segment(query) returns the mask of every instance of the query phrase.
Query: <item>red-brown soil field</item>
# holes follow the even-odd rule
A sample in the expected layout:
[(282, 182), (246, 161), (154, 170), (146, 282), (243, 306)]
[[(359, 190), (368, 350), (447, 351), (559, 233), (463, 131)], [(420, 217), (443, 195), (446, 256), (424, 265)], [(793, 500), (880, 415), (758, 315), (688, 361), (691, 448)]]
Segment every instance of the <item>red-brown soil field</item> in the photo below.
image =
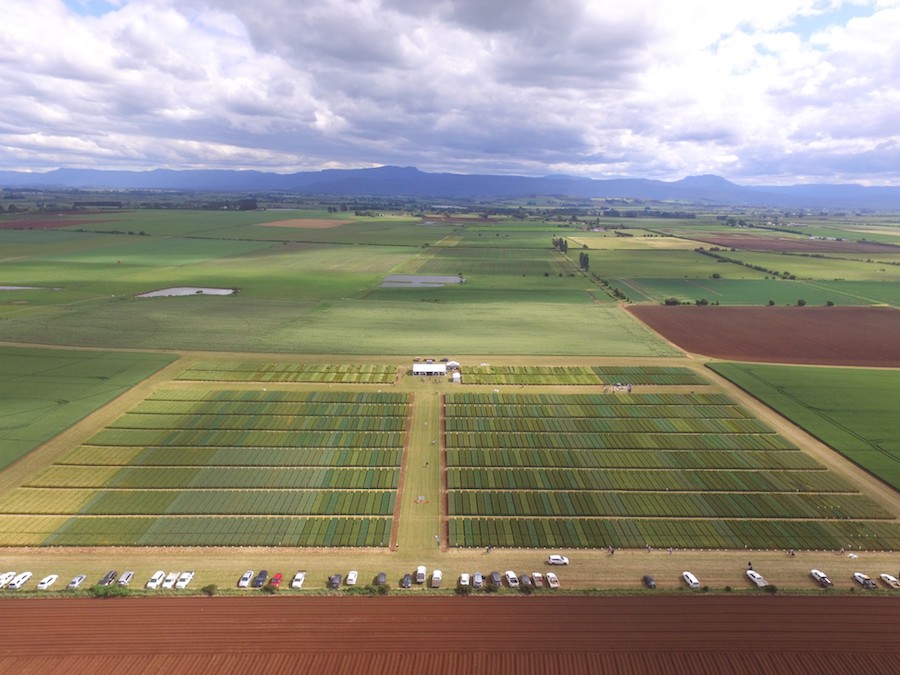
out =
[(882, 597), (689, 596), (636, 598), (609, 597), (427, 598), (275, 598), (8, 599), (0, 602), (0, 672), (20, 675), (102, 673), (291, 673), (393, 675), (404, 673), (481, 675), (515, 674), (664, 673), (671, 674), (768, 673), (866, 675), (897, 672), (900, 644), (896, 635), (898, 599)]
[(823, 365), (886, 367), (900, 367), (900, 311), (891, 308), (861, 307), (774, 307), (650, 306), (629, 306), (629, 311), (650, 327), (684, 350), (721, 359)]
[(900, 247), (873, 242), (844, 241), (813, 239), (805, 239), (793, 237), (772, 237), (742, 234), (718, 234), (714, 235), (698, 234), (692, 234), (692, 239), (725, 248), (732, 248), (761, 252), (774, 252), (845, 253), (880, 254), (893, 254), (900, 253)]

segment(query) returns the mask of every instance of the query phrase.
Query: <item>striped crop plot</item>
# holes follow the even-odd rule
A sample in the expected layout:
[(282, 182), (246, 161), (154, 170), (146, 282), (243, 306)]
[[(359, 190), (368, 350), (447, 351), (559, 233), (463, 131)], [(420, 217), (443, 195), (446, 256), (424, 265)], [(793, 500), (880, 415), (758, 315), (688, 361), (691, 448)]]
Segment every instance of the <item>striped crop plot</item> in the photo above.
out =
[(8, 545), (291, 546), (388, 546), (393, 521), (409, 408), (408, 396), (395, 393), (171, 390), (157, 392), (0, 500), (0, 542)]
[(653, 366), (599, 366), (592, 369), (604, 384), (615, 384), (622, 383), (636, 385), (702, 385), (707, 384), (706, 380), (696, 373), (686, 368), (681, 367)]
[(892, 514), (745, 411), (723, 393), (589, 394), (464, 394), (445, 394), (444, 417), (446, 432), (449, 542), (451, 546), (556, 547), (656, 547), (740, 549), (839, 549), (895, 550), (900, 544), (900, 526)]
[(464, 381), (469, 384), (512, 385), (596, 385), (602, 383), (591, 367), (582, 366), (483, 366), (466, 366), (464, 373)]
[(396, 366), (372, 364), (271, 363), (247, 362), (204, 361), (192, 366), (178, 376), (178, 380), (229, 382), (262, 382), (285, 383), (292, 382), (358, 384), (389, 384), (395, 381), (398, 374)]

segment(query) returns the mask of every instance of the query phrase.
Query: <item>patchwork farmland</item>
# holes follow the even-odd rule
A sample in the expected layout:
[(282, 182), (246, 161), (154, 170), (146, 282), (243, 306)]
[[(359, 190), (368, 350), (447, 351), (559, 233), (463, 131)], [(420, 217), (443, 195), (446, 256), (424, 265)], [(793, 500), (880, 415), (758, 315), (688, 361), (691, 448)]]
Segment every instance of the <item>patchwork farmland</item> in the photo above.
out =
[(448, 528), (450, 546), (684, 548), (773, 548), (836, 549), (862, 537), (870, 549), (893, 550), (900, 544), (900, 528), (886, 510), (753, 417), (724, 394), (465, 394), (446, 394), (444, 408), (447, 450)]
[(408, 413), (408, 395), (394, 393), (166, 390), (157, 392), (10, 493), (0, 503), (0, 542), (9, 545), (183, 545), (386, 546), (390, 540)]

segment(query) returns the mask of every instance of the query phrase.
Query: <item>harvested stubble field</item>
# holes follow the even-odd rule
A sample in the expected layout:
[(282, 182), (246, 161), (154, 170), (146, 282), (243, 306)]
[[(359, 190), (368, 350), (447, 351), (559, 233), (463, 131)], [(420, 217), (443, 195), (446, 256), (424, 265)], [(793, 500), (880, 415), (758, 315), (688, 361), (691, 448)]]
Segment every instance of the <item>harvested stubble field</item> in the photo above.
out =
[(779, 363), (883, 367), (900, 367), (900, 311), (892, 308), (860, 307), (762, 307), (632, 306), (629, 311), (656, 331), (688, 352), (735, 361), (765, 361)]
[(258, 673), (271, 672), (314, 672), (321, 675), (424, 673), (431, 675), (496, 673), (577, 675), (610, 672), (627, 674), (790, 673), (797, 675), (865, 675), (894, 672), (900, 652), (895, 634), (896, 602), (882, 598), (680, 597), (644, 598), (559, 597), (529, 598), (303, 598), (128, 599), (115, 601), (77, 600), (10, 600), (0, 615), (0, 630), (5, 637), (0, 671), (18, 674), (124, 672), (175, 675), (200, 672)]

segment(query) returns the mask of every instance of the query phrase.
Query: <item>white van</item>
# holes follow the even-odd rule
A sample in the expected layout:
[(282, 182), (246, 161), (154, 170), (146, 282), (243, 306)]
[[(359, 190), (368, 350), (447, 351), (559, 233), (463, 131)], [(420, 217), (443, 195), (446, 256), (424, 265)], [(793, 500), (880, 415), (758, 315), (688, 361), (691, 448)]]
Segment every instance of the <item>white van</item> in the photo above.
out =
[(416, 570), (415, 577), (415, 583), (420, 584), (424, 584), (426, 577), (426, 566), (418, 566)]
[(431, 588), (440, 588), (442, 581), (442, 571), (437, 569), (433, 571), (431, 582)]
[(682, 577), (686, 584), (692, 589), (700, 589), (700, 583), (695, 575), (688, 571), (683, 571)]
[(150, 578), (146, 584), (146, 588), (149, 589), (154, 590), (158, 589), (165, 579), (166, 578), (166, 574), (163, 570), (159, 570)]

